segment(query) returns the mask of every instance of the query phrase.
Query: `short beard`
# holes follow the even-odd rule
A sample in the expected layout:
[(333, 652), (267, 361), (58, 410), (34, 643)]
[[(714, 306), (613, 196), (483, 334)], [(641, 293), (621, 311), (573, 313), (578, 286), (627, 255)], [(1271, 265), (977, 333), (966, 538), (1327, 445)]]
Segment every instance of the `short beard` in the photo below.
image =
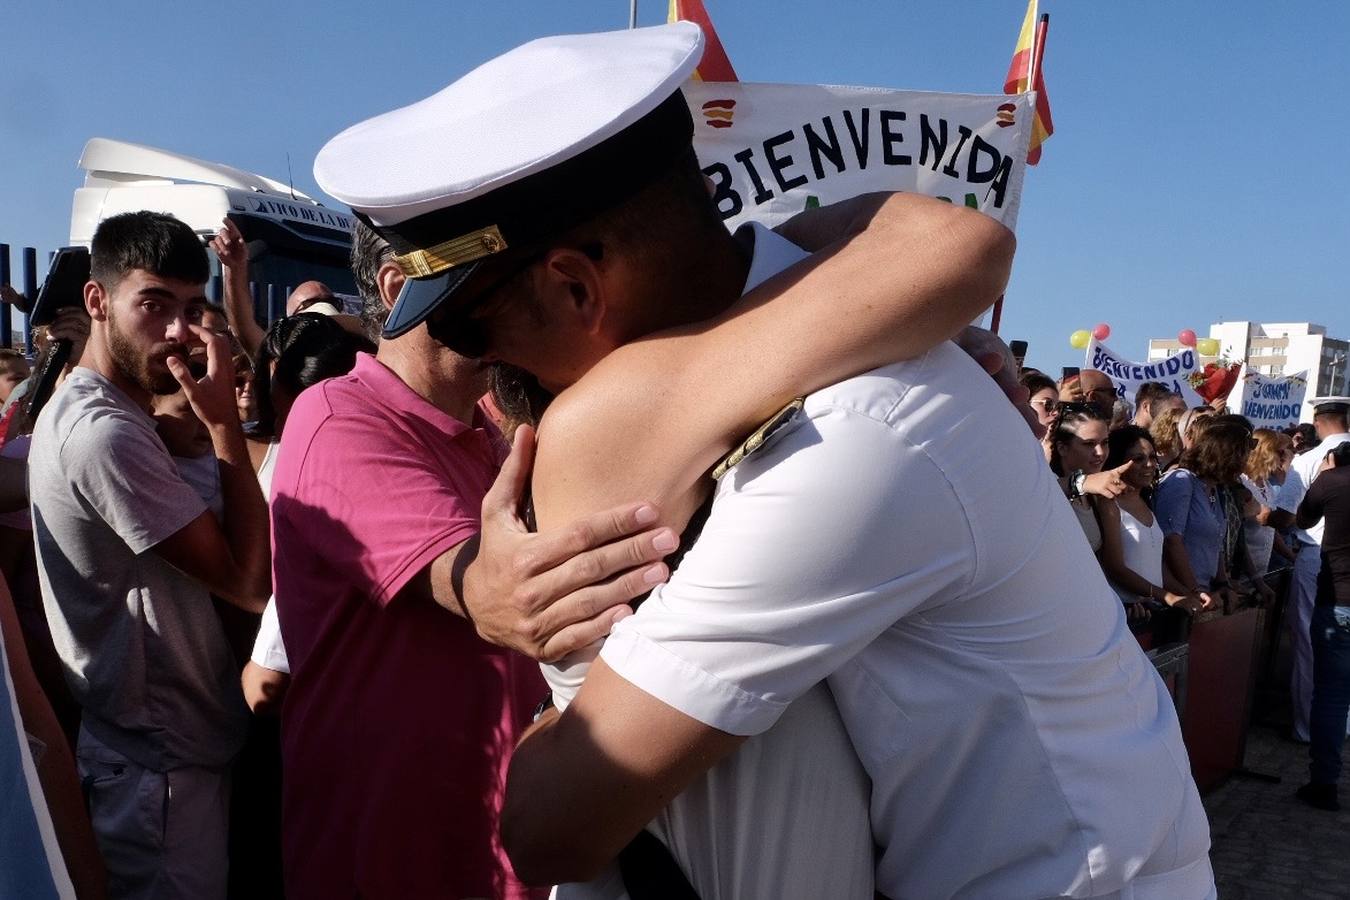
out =
[(123, 376), (143, 389), (155, 395), (170, 395), (178, 392), (182, 387), (170, 372), (160, 376), (152, 376), (149, 371), (149, 360), (147, 356), (139, 354), (118, 327), (110, 306), (108, 313), (109, 348), (115, 363)]

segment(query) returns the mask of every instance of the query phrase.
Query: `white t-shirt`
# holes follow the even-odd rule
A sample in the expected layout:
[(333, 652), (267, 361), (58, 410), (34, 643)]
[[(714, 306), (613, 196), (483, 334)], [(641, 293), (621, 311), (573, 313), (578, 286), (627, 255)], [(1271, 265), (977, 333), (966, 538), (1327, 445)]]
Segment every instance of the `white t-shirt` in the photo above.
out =
[[(874, 846), (868, 815), (870, 784), (851, 746), (833, 698), (825, 684), (816, 684), (795, 701), (773, 727), (751, 738), (672, 801), (646, 828), (664, 843), (702, 900), (767, 897), (783, 900), (830, 898), (869, 900), (874, 896)], [(753, 224), (754, 248), (746, 292), (807, 254), (763, 227)], [(541, 666), (554, 694), (555, 705), (564, 710), (579, 689), (597, 649), (592, 646), (557, 665)], [(625, 900), (627, 895), (616, 865), (592, 883), (558, 885), (556, 900)]]
[[(1260, 524), (1252, 518), (1245, 518), (1243, 522), (1243, 532), (1248, 555), (1257, 575), (1262, 575), (1267, 571), (1273, 550), (1275, 532), (1272, 527)], [(1243, 473), (1240, 477), (1241, 482), (1251, 493), (1256, 502), (1267, 509), (1276, 509), (1279, 485), (1267, 480), (1263, 486)]]
[(979, 366), (950, 343), (916, 360), (876, 370), (811, 395), (797, 424), (723, 478), (701, 539), (636, 614), (618, 624), (600, 652), (609, 666), (642, 690), (712, 727), (743, 736), (763, 733), (808, 689), (827, 678), (856, 753), (872, 780), (871, 821), (878, 850), (876, 890), (891, 897), (1086, 897), (1121, 891), (1173, 900), (1213, 895), (1208, 824), (1191, 775), (1174, 708), (1165, 687), (1127, 629), (1123, 608), (1104, 576), (1025, 423)]
[[(269, 597), (260, 624), (251, 655), (251, 661), (265, 668), (289, 674), (290, 668), (280, 629), (275, 597)], [(264, 457), (258, 468), (257, 475), (264, 496), (271, 502), (271, 481), (279, 445), (278, 440), (268, 444)]]
[[(1314, 448), (1295, 457), (1277, 497), (1278, 508), (1296, 514), (1299, 505), (1318, 474), (1327, 453), (1340, 444), (1350, 440), (1350, 432), (1327, 436)], [(1320, 545), (1324, 531), (1324, 522), (1320, 521), (1308, 529), (1294, 529), (1295, 538), (1305, 543)]]

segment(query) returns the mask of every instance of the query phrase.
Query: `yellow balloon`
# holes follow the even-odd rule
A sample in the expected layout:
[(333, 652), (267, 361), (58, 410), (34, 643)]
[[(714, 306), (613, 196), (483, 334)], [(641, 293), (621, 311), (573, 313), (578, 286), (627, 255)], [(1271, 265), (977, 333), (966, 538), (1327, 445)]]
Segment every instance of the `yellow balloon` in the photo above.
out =
[(1076, 349), (1085, 349), (1089, 344), (1091, 339), (1091, 335), (1089, 331), (1080, 329), (1073, 332), (1070, 336), (1069, 340), (1070, 346)]
[(1217, 339), (1209, 338), (1203, 338), (1196, 341), (1196, 349), (1201, 356), (1217, 356), (1220, 349), (1220, 343)]

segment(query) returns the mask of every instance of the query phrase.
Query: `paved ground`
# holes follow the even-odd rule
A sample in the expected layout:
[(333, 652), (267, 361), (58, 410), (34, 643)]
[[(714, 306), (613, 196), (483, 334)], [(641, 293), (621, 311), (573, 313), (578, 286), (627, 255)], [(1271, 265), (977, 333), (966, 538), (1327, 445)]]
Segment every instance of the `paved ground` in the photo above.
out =
[(1280, 776), (1282, 781), (1277, 785), (1237, 775), (1203, 799), (1210, 818), (1213, 844), (1212, 857), (1222, 900), (1265, 900), (1269, 898), (1297, 898), (1301, 900), (1330, 900), (1334, 898), (1350, 898), (1350, 789), (1342, 787), (1341, 800), (1345, 808), (1337, 814), (1310, 808), (1294, 798), (1293, 792), (1307, 780), (1307, 748), (1281, 738), (1276, 727), (1258, 726), (1250, 733), (1246, 755), (1247, 769)]

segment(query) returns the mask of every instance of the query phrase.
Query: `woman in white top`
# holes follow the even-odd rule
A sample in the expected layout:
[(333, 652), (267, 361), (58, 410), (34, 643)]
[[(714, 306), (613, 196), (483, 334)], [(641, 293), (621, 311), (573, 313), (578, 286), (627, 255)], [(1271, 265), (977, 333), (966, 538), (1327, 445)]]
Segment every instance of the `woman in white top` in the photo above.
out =
[(1129, 607), (1131, 618), (1147, 618), (1146, 601), (1158, 601), (1193, 612), (1203, 607), (1203, 599), (1187, 593), (1163, 574), (1164, 536), (1149, 505), (1149, 499), (1157, 474), (1157, 456), (1154, 443), (1147, 430), (1131, 425), (1111, 432), (1105, 466), (1112, 469), (1131, 463), (1121, 474), (1126, 489), (1113, 499), (1100, 499), (1096, 504), (1103, 542), (1098, 555), (1104, 572), (1124, 604)]
[(1241, 477), (1242, 484), (1251, 492), (1253, 499), (1259, 507), (1255, 515), (1244, 520), (1244, 536), (1249, 556), (1255, 573), (1262, 574), (1267, 571), (1273, 556), (1285, 561), (1277, 565), (1292, 564), (1293, 555), (1280, 536), (1267, 522), (1269, 515), (1276, 507), (1276, 497), (1295, 455), (1292, 439), (1284, 433), (1270, 429), (1259, 429), (1254, 432), (1256, 446), (1249, 456), (1245, 471)]

